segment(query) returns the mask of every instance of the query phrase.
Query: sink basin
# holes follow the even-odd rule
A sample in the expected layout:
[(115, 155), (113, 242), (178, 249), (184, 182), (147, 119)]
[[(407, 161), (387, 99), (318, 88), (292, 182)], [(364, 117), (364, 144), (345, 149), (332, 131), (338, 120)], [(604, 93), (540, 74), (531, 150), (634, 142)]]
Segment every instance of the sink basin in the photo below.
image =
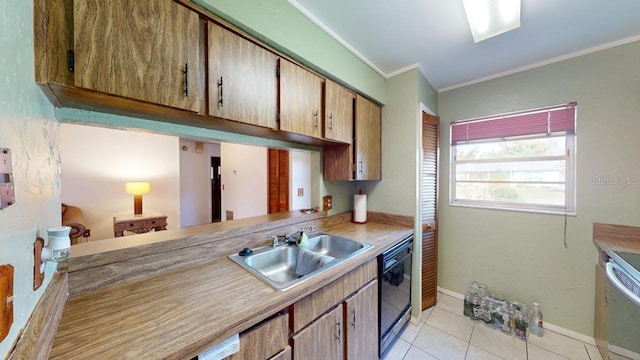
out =
[(344, 258), (363, 248), (366, 244), (361, 243), (350, 239), (338, 236), (324, 233), (316, 233), (309, 237), (309, 245), (306, 249), (336, 258)]
[(300, 277), (295, 273), (299, 249), (296, 245), (280, 246), (275, 248), (271, 247), (266, 247), (258, 249), (252, 255), (244, 257), (244, 265), (256, 270), (261, 274), (275, 282), (280, 283), (286, 283), (297, 279)]
[(299, 276), (295, 272), (297, 264), (299, 249), (297, 245), (282, 245), (275, 247), (267, 246), (255, 249), (252, 255), (242, 256), (238, 254), (230, 255), (230, 259), (277, 290), (286, 290), (361, 253), (369, 249), (372, 245), (325, 233), (316, 233), (309, 236), (309, 245), (307, 249), (322, 254), (336, 258), (323, 267), (303, 276)]

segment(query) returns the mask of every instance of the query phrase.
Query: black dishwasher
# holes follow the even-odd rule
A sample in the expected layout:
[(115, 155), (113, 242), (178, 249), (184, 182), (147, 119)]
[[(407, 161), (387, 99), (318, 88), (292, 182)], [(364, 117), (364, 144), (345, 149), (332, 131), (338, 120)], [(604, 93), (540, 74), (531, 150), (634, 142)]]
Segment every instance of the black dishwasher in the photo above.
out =
[(412, 235), (383, 253), (378, 258), (379, 298), (379, 313), (380, 357), (384, 353), (397, 337), (408, 321), (410, 317), (411, 305), (411, 280), (412, 264), (413, 242), (414, 237)]

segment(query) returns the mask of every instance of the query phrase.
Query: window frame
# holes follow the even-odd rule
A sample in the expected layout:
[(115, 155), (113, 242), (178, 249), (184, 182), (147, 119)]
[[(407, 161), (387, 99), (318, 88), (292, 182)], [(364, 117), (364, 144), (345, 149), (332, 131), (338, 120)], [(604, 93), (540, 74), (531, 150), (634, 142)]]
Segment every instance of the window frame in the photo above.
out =
[[(537, 134), (458, 142), (458, 144), (470, 144), (497, 143), (516, 140), (541, 139), (551, 137), (563, 137), (565, 145), (565, 154), (535, 157), (519, 157), (496, 159), (462, 160), (457, 162), (456, 153), (457, 146), (450, 138), (450, 170), (449, 193), (449, 202), (451, 206), (477, 208), (498, 210), (576, 216), (576, 130), (572, 132)], [(469, 183), (476, 183), (535, 184), (537, 181), (467, 181), (457, 179), (457, 167), (461, 164), (532, 161), (565, 160), (565, 182), (556, 182), (556, 184), (564, 184), (565, 188), (564, 195), (564, 205), (540, 204), (530, 204), (519, 202), (488, 200), (458, 199), (456, 195), (457, 184), (462, 182)], [(467, 122), (474, 122), (512, 116), (516, 114), (525, 114), (540, 111), (540, 108), (514, 113), (496, 115), (484, 118), (457, 121), (450, 124), (450, 131), (454, 125)], [(577, 106), (573, 103), (545, 108), (542, 109), (551, 109), (569, 105), (575, 108), (574, 122), (577, 122)], [(538, 182), (542, 183), (551, 184), (554, 182)]]

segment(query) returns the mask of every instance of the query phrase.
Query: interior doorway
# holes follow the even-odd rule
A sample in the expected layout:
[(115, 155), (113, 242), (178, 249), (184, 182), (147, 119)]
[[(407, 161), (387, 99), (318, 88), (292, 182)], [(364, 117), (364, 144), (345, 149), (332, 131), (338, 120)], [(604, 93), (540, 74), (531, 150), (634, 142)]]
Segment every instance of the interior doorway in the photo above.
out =
[(221, 215), (222, 204), (221, 203), (221, 171), (220, 173), (221, 165), (221, 158), (217, 156), (212, 156), (211, 159), (211, 205), (212, 213), (211, 222), (220, 222), (222, 218)]
[(289, 150), (273, 149), (269, 148), (268, 151), (268, 214), (274, 213), (288, 211), (289, 209)]

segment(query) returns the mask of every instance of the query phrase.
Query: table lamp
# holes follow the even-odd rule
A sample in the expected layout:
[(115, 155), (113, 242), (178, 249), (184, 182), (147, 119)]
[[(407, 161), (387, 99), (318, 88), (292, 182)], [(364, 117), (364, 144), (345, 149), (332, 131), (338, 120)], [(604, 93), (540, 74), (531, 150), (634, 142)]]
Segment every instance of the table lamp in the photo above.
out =
[(134, 195), (134, 214), (142, 214), (142, 195), (150, 192), (150, 183), (146, 182), (131, 182), (125, 184), (126, 193)]

